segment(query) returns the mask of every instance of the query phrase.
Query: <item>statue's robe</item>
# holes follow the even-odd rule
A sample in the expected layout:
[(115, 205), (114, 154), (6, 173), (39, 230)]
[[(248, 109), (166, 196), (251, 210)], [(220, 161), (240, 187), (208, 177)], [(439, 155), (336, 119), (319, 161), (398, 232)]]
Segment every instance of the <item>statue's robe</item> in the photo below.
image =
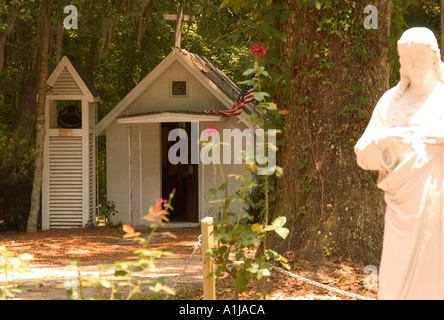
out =
[[(386, 209), (385, 218), (383, 246), (379, 275), (378, 299), (444, 299), (444, 85), (439, 83), (420, 109), (413, 108), (401, 100), (394, 100), (398, 87), (393, 88), (385, 93), (376, 106), (367, 128), (355, 147), (358, 164), (362, 169), (379, 171), (379, 178), (377, 186), (385, 192)], [(395, 147), (387, 148), (377, 139), (389, 130), (404, 131), (409, 128), (415, 131)]]

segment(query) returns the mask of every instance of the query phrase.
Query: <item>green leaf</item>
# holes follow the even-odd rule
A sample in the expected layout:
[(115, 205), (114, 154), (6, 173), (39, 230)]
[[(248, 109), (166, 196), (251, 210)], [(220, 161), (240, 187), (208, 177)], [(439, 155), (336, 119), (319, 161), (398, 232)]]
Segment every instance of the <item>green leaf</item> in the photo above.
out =
[(238, 14), (240, 10), (240, 5), (241, 4), (237, 3), (233, 5), (233, 10), (235, 14)]
[(247, 269), (248, 272), (252, 273), (256, 273), (260, 270), (257, 268), (257, 264), (253, 264), (250, 268)]
[(246, 197), (246, 200), (248, 204), (251, 208), (255, 209), (257, 204), (253, 202), (253, 201), (252, 199), (248, 197), (247, 199)]
[(217, 190), (226, 190), (227, 188), (228, 183), (226, 182), (222, 184), (221, 184), (217, 186), (216, 185)]
[(174, 295), (175, 293), (175, 291), (169, 287), (164, 285), (159, 282), (156, 282), (154, 286), (150, 286), (149, 289), (154, 292), (164, 291), (165, 292), (169, 294)]
[(278, 166), (272, 166), (268, 167), (259, 167), (260, 173), (262, 175), (267, 175), (269, 176), (275, 173), (276, 171), (276, 167)]
[(247, 69), (243, 74), (245, 76), (247, 76), (252, 74), (257, 71), (253, 68), (249, 68), (251, 69)]
[(254, 85), (255, 81), (254, 79), (249, 79), (251, 80), (247, 80), (240, 82), (239, 83), (239, 84), (246, 85)]
[(114, 276), (117, 277), (122, 277), (127, 275), (128, 273), (126, 271), (122, 270), (117, 270), (116, 272), (115, 270)]
[(284, 239), (288, 236), (289, 232), (289, 229), (285, 228), (278, 228), (274, 230), (276, 231), (275, 232), (283, 239)]
[(220, 9), (224, 9), (222, 8), (226, 7), (227, 3), (228, 5), (229, 0), (224, 0), (220, 6), (219, 10)]
[(270, 275), (270, 271), (268, 269), (262, 268), (264, 269), (260, 269), (257, 274), (257, 280), (261, 280), (264, 276), (268, 276)]
[(269, 110), (277, 110), (277, 105), (274, 103), (266, 103), (268, 104), (264, 104), (265, 108)]
[(283, 227), (285, 225), (286, 221), (286, 217), (284, 216), (280, 216), (276, 218), (271, 224), (274, 226), (279, 227)]
[(272, 225), (266, 225), (268, 226), (264, 226), (263, 231), (264, 232), (276, 230), (277, 227)]
[(105, 288), (111, 288), (111, 284), (110, 281), (103, 279), (99, 281), (100, 285)]
[(258, 101), (263, 101), (265, 97), (270, 97), (270, 95), (266, 92), (257, 92), (255, 93), (254, 94), (254, 98)]
[(68, 291), (67, 289), (67, 298), (71, 300), (78, 300), (80, 297), (77, 291), (73, 289), (69, 289)]
[(276, 166), (276, 176), (278, 177), (282, 177), (283, 173), (283, 168), (278, 166)]
[(271, 249), (267, 249), (267, 254), (270, 258), (274, 259), (278, 259), (280, 257), (279, 253), (278, 253), (275, 251)]

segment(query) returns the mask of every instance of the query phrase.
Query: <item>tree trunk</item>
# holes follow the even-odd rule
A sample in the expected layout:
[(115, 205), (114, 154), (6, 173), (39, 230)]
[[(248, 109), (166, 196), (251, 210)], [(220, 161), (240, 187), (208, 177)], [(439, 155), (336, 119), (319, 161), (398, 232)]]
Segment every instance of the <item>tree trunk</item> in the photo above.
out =
[(149, 22), (152, 10), (153, 10), (153, 1), (151, 0), (144, 0), (142, 8), (142, 13), (139, 24), (139, 27), (137, 39), (137, 44), (140, 45), (147, 29), (148, 29)]
[[(11, 137), (16, 141), (21, 141), (18, 145), (17, 153), (23, 154), (30, 144), (34, 132), (36, 112), (36, 99), (38, 91), (38, 79), (36, 75), (38, 72), (38, 67), (37, 62), (32, 62), (28, 70), (27, 69), (28, 74), (24, 75), (20, 94), (11, 128)], [(35, 52), (39, 52), (39, 46), (36, 44)]]
[(22, 80), (20, 86), (20, 92), (12, 123), (10, 136), (11, 140), (16, 146), (15, 151), (17, 158), (21, 158), (28, 148), (35, 134), (35, 125), (38, 88), (39, 58), (40, 60), (40, 39), (40, 28), (37, 28), (36, 33), (33, 38), (32, 42), (33, 54), (29, 56), (29, 60), (23, 65), (27, 67), (22, 71)]
[(41, 197), (43, 174), (43, 156), (45, 132), (45, 114), (46, 94), (48, 73), (49, 55), (50, 20), (51, 4), (51, 0), (42, 0), (40, 12), (40, 26), (41, 30), (40, 35), (40, 58), (39, 75), (38, 100), (36, 114), (36, 141), (35, 162), (34, 177), (31, 198), (31, 205), (27, 228), (27, 232), (36, 232), (37, 228), (41, 202)]
[(15, 4), (11, 12), (6, 19), (6, 21), (2, 21), (0, 18), (0, 23), (4, 23), (6, 24), (6, 28), (0, 34), (0, 74), (1, 74), (5, 62), (4, 55), (5, 46), (9, 37), (11, 36), (14, 30), (14, 26), (17, 19), (19, 15), (20, 9), (19, 5)]
[(282, 140), (284, 144), (280, 149), (280, 164), (284, 169), (284, 176), (278, 180), (277, 188), (280, 193), (273, 216), (286, 215), (291, 235), (283, 242), (275, 236), (270, 239), (270, 247), (281, 252), (291, 249), (296, 250), (301, 258), (312, 260), (322, 260), (328, 257), (348, 259), (368, 264), (378, 264), (382, 245), (384, 205), (382, 194), (375, 187), (376, 178), (374, 173), (367, 173), (358, 168), (353, 147), (369, 121), (373, 108), (389, 85), (390, 67), (388, 60), (391, 4), (384, 0), (373, 1), (378, 11), (378, 30), (366, 30), (363, 23), (368, 14), (364, 14), (364, 4), (359, 1), (329, 1), (321, 8), (298, 5), (299, 0), (285, 0), (291, 8), (291, 14), (288, 20), (279, 24), (278, 29), (286, 33), (288, 41), (279, 44), (279, 52), (286, 66), (290, 66), (293, 91), (287, 96), (288, 102), (280, 104), (280, 108), (291, 112), (284, 117)]
[(63, 30), (64, 26), (63, 25), (63, 20), (65, 20), (61, 17), (60, 16), (57, 20), (56, 37), (56, 62), (59, 63), (62, 57), (62, 53), (63, 37)]

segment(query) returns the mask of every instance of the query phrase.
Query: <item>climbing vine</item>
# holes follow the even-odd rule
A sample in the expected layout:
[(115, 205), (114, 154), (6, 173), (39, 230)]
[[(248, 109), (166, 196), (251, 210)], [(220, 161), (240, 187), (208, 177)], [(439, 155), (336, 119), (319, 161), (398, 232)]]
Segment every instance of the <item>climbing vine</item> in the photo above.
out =
[[(278, 180), (276, 191), (279, 195), (273, 204), (275, 216), (284, 214), (291, 219), (291, 233), (285, 242), (275, 239), (273, 248), (281, 250), (291, 248), (315, 258), (341, 256), (353, 251), (344, 230), (357, 230), (365, 224), (368, 231), (358, 235), (359, 231), (349, 233), (353, 237), (361, 237), (358, 241), (370, 244), (379, 237), (381, 230), (378, 218), (371, 222), (366, 210), (375, 202), (374, 180), (357, 169), (353, 148), (368, 122), (377, 100), (387, 88), (389, 77), (380, 70), (390, 70), (390, 63), (396, 63), (393, 54), (393, 37), (387, 37), (389, 29), (402, 30), (400, 19), (391, 24), (390, 18), (393, 7), (395, 15), (402, 15), (403, 7), (408, 1), (397, 0), (392, 2), (378, 1), (372, 3), (377, 9), (378, 29), (369, 29), (364, 26), (366, 2), (343, 0), (266, 1), (256, 4), (252, 1), (225, 0), (224, 5), (238, 11), (247, 8), (253, 12), (260, 7), (262, 12), (273, 11), (268, 14), (251, 14), (251, 19), (240, 21), (236, 30), (253, 39), (261, 39), (264, 35), (262, 28), (275, 29), (264, 41), (274, 48), (266, 60), (268, 70), (276, 71), (277, 76), (269, 82), (271, 96), (277, 101), (279, 109), (288, 111), (280, 125), (282, 132), (278, 144), (282, 151), (279, 155), (278, 164), (284, 166), (286, 174)], [(352, 211), (365, 217), (349, 218), (350, 208), (356, 207), (357, 199), (362, 202), (361, 208)], [(353, 193), (357, 185), (366, 190), (358, 194)], [(375, 246), (368, 246), (368, 252), (375, 252)], [(362, 250), (353, 252), (357, 256), (362, 255)]]
[[(220, 212), (214, 223), (215, 228), (213, 233), (216, 239), (216, 246), (207, 252), (206, 261), (212, 260), (218, 268), (214, 272), (217, 277), (224, 275), (230, 276), (234, 287), (235, 299), (239, 299), (239, 294), (245, 291), (251, 279), (262, 281), (262, 298), (266, 300), (265, 278), (271, 274), (271, 265), (270, 260), (278, 260), (283, 266), (288, 267), (286, 259), (281, 255), (267, 246), (267, 236), (268, 232), (274, 232), (284, 240), (290, 231), (284, 227), (287, 217), (279, 216), (271, 221), (269, 202), (271, 177), (277, 178), (283, 175), (283, 169), (278, 166), (267, 167), (260, 176), (257, 164), (245, 164), (245, 174), (231, 174), (225, 177), (221, 163), (220, 165), (222, 183), (209, 191), (209, 202), (218, 203)], [(252, 50), (255, 59), (253, 67), (245, 71), (243, 75), (250, 78), (241, 84), (252, 86), (255, 90), (254, 97), (256, 101), (257, 112), (244, 116), (249, 122), (264, 130), (266, 136), (275, 133), (267, 130), (269, 122), (265, 119), (279, 116), (276, 104), (267, 100), (271, 95), (263, 90), (263, 80), (270, 76), (265, 67), (260, 65), (260, 58), (266, 53), (262, 45), (253, 45)], [(245, 205), (255, 206), (252, 200), (247, 201), (247, 192), (255, 187), (259, 189), (263, 199), (260, 222), (254, 222), (254, 217), (245, 209)], [(237, 188), (236, 194), (228, 195), (228, 178), (235, 178), (243, 183)], [(276, 146), (269, 141), (264, 144), (264, 150), (270, 150), (277, 151)], [(218, 144), (211, 142), (203, 141), (203, 148), (216, 148)], [(239, 213), (232, 212), (232, 202), (240, 202)], [(250, 173), (261, 178), (251, 182)], [(261, 252), (255, 255), (255, 250), (260, 246)], [(212, 127), (209, 134), (218, 129)]]

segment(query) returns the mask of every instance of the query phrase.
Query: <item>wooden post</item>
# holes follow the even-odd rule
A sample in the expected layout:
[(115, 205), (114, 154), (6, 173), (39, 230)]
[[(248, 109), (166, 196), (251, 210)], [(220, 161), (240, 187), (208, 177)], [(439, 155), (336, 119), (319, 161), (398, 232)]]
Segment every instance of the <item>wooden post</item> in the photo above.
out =
[(203, 271), (203, 300), (216, 300), (215, 279), (214, 273), (209, 279), (207, 276), (209, 273), (214, 272), (214, 264), (210, 261), (205, 263), (206, 254), (209, 248), (213, 248), (214, 244), (214, 236), (212, 235), (213, 227), (213, 217), (205, 217), (201, 222), (202, 244), (202, 249)]

